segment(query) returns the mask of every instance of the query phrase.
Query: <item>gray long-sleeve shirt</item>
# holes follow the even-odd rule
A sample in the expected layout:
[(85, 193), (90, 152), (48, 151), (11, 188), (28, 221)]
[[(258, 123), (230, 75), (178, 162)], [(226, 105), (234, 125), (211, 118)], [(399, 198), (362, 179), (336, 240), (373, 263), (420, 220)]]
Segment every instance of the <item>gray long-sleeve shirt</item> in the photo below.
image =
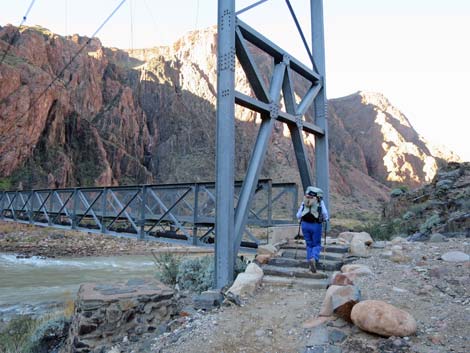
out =
[[(329, 217), (328, 212), (324, 203), (322, 199), (320, 202), (320, 204), (324, 221), (328, 221), (329, 219)], [(296, 217), (300, 220), (302, 216), (302, 212), (304, 207), (304, 203), (302, 202), (297, 212)]]

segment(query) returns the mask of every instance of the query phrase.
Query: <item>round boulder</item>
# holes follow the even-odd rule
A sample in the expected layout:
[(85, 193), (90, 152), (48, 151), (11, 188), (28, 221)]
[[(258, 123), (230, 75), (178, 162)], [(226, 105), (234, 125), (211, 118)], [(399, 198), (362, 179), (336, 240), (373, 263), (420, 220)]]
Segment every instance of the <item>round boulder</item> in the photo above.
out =
[(354, 234), (353, 239), (354, 240), (363, 242), (366, 246), (369, 246), (373, 244), (373, 240), (369, 233), (365, 232), (362, 232)]
[(368, 255), (368, 249), (364, 242), (360, 239), (353, 238), (350, 244), (350, 249), (349, 251), (352, 256), (363, 257), (367, 257)]
[(373, 273), (369, 267), (365, 265), (361, 264), (346, 264), (348, 265), (343, 265), (341, 268), (341, 272), (344, 273), (354, 273), (358, 276), (366, 276), (373, 275)]
[(465, 253), (458, 251), (451, 251), (442, 255), (441, 258), (446, 262), (464, 262), (469, 261), (470, 257)]
[(394, 336), (409, 336), (414, 334), (417, 329), (417, 324), (414, 318), (407, 312), (385, 302), (376, 300), (367, 300), (359, 303), (354, 306), (351, 312), (351, 318), (354, 324), (365, 331), (387, 337)]

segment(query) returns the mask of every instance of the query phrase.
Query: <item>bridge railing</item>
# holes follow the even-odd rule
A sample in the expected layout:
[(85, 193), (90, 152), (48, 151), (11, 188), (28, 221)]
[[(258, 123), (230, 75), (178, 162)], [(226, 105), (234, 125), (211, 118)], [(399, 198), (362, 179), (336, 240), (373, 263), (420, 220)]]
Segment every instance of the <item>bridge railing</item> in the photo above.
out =
[[(111, 187), (96, 187), (10, 191), (0, 191), (0, 219), (10, 221), (59, 228), (147, 239), (158, 239), (165, 241), (187, 242), (196, 245), (213, 242), (214, 236), (215, 212), (215, 183), (199, 183), (121, 186)], [(297, 203), (297, 185), (293, 183), (273, 183), (268, 178), (259, 181), (249, 212), (248, 226), (265, 227), (294, 222)], [(258, 239), (246, 228), (245, 238), (257, 245)], [(235, 203), (236, 205), (242, 182), (235, 182)]]

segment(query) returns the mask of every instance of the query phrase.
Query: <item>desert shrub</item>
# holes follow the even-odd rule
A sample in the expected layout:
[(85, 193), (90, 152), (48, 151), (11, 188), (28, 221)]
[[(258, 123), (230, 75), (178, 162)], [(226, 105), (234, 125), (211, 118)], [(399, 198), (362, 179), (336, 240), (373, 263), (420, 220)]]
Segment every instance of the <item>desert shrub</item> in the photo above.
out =
[(401, 188), (397, 188), (393, 189), (390, 193), (390, 196), (393, 197), (397, 197), (405, 193), (405, 191)]
[(10, 190), (12, 188), (12, 184), (10, 178), (0, 178), (0, 190)]
[(401, 217), (405, 220), (408, 220), (413, 218), (416, 215), (413, 212), (409, 211), (408, 211)]
[(248, 266), (248, 262), (242, 255), (241, 257), (237, 257), (235, 264), (234, 270), (234, 274), (235, 278), (239, 273), (241, 273), (245, 271), (247, 266)]
[[(181, 261), (178, 270), (176, 281), (181, 289), (196, 292), (200, 292), (213, 288), (215, 271), (214, 262), (214, 256), (206, 256), (202, 257), (188, 258)], [(235, 262), (234, 271), (234, 278), (240, 273), (244, 272), (249, 262), (243, 257), (238, 257)]]
[(63, 312), (65, 317), (67, 318), (71, 318), (75, 311), (75, 301), (72, 299), (67, 299), (64, 306), (64, 310)]
[(157, 268), (157, 278), (162, 282), (169, 285), (175, 285), (177, 282), (178, 271), (181, 261), (180, 256), (168, 252), (166, 253), (156, 253), (152, 252), (153, 260)]
[(458, 204), (461, 209), (465, 211), (466, 210), (470, 210), (470, 198), (465, 197), (460, 200), (457, 201)]
[(421, 223), (420, 229), (419, 229), (421, 233), (427, 233), (431, 231), (433, 227), (439, 224), (440, 223), (440, 219), (439, 215), (435, 214), (434, 214), (429, 217), (426, 220), (422, 225)]
[(189, 290), (195, 292), (201, 292), (207, 290), (213, 286), (214, 274), (214, 261), (212, 256), (207, 256), (203, 257), (185, 258), (179, 266), (178, 272), (176, 280), (181, 290)]
[(30, 353), (29, 342), (30, 337), (39, 325), (39, 321), (28, 315), (21, 315), (13, 318), (4, 328), (0, 334), (0, 353)]
[(398, 218), (392, 220), (386, 221), (373, 222), (365, 223), (363, 227), (359, 227), (358, 231), (364, 231), (370, 234), (374, 240), (390, 240), (395, 236), (399, 234), (410, 234), (416, 232), (416, 226), (411, 222), (407, 221), (405, 222)]
[(28, 349), (29, 353), (43, 353), (58, 352), (59, 348), (65, 343), (70, 323), (69, 319), (64, 316), (60, 316), (53, 319), (47, 320), (41, 323), (29, 338)]
[(414, 205), (409, 208), (409, 211), (417, 215), (418, 215), (424, 211), (430, 204), (429, 200), (428, 202), (427, 200), (426, 202), (417, 204)]
[(436, 183), (436, 188), (438, 191), (441, 190), (445, 191), (449, 189), (453, 184), (453, 181), (451, 180), (443, 179), (445, 180), (441, 180)]
[(395, 233), (394, 227), (392, 222), (369, 222), (358, 228), (357, 231), (364, 231), (370, 234), (374, 240), (390, 240)]

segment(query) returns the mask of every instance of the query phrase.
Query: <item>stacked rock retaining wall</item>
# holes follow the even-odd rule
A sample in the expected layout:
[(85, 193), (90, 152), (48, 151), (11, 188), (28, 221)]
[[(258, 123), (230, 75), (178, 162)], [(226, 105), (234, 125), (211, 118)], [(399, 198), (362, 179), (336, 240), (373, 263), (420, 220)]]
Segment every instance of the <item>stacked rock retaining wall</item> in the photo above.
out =
[(174, 298), (174, 291), (155, 279), (132, 279), (127, 281), (109, 284), (87, 283), (80, 287), (75, 305), (75, 311), (73, 317), (68, 340), (67, 351), (71, 353), (92, 353), (104, 351), (114, 343), (121, 341), (126, 337), (131, 340), (147, 332), (157, 331), (176, 312), (176, 306)]

